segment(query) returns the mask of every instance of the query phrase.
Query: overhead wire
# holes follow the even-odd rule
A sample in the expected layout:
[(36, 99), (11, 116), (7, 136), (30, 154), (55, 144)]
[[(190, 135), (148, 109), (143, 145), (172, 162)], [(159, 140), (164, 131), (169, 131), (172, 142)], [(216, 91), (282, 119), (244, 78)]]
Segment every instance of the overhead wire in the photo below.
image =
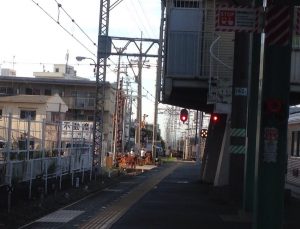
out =
[[(143, 90), (147, 92), (147, 95), (149, 95), (153, 98), (155, 99), (155, 98), (146, 88), (142, 87)], [(151, 101), (152, 101), (152, 100), (148, 99)], [(154, 102), (155, 101), (153, 101), (153, 102)]]
[(116, 6), (120, 4), (123, 0), (117, 0), (110, 6), (110, 10), (114, 9)]
[(63, 26), (61, 25), (59, 21), (55, 20), (55, 18), (53, 18), (42, 6), (41, 7), (39, 3), (34, 0), (31, 0), (34, 4), (40, 8), (43, 12), (55, 22), (68, 34), (74, 39), (83, 47), (91, 54), (96, 57), (96, 55), (85, 45), (76, 37)]
[[(75, 24), (79, 30), (83, 33), (92, 44), (97, 47), (97, 45), (77, 23), (74, 18), (71, 17), (71, 16), (57, 0), (53, 0), (56, 2), (58, 9), (58, 16), (57, 20), (48, 13), (39, 3), (34, 0), (30, 0), (34, 3), (49, 17), (54, 21), (66, 32), (91, 54), (96, 57), (96, 55), (85, 45), (70, 32), (63, 26), (61, 24), (59, 21), (60, 15), (60, 9), (70, 18), (71, 22)], [(120, 4), (123, 0), (116, 0), (116, 1), (111, 7), (111, 9), (115, 8), (116, 6)], [(111, 58), (107, 58), (112, 64), (116, 66), (117, 65)], [(145, 12), (142, 7), (140, 1), (138, 2), (144, 14), (146, 16)], [(140, 17), (137, 12), (136, 7), (132, 4), (137, 16)], [(154, 98), (154, 97), (149, 91), (144, 88), (143, 88), (149, 94)], [(133, 19), (137, 22), (137, 26), (141, 29), (138, 22), (136, 18)], [(113, 71), (116, 75), (116, 72), (108, 66), (108, 67), (112, 73)], [(147, 17), (146, 20), (149, 26), (149, 21)], [(148, 31), (145, 26), (146, 25), (142, 24), (143, 27)], [(126, 4), (127, 8), (129, 7)], [(44, 63), (40, 63), (38, 64), (42, 64)], [(151, 66), (149, 67), (153, 67), (155, 66)]]
[(130, 0), (131, 6), (132, 4), (132, 9), (134, 10), (134, 14), (132, 14), (137, 16), (137, 21), (136, 19), (137, 24), (142, 26), (144, 29), (144, 30), (140, 28), (142, 27), (138, 26), (140, 29), (140, 31), (145, 31), (145, 34), (149, 37), (150, 37), (149, 34), (148, 30), (144, 24), (142, 18), (140, 16), (139, 12), (136, 8), (136, 4), (135, 4)]
[(93, 45), (97, 47), (96, 41), (95, 43), (87, 34), (76, 22), (70, 15), (63, 7), (62, 4), (60, 4), (57, 0), (53, 0), (57, 3), (59, 9), (60, 7), (63, 11), (71, 20), (78, 28), (88, 39), (89, 40), (93, 43)]
[(148, 18), (147, 14), (144, 10), (144, 8), (143, 8), (141, 3), (140, 0), (138, 0), (138, 2), (142, 11), (146, 21), (152, 33), (153, 37), (155, 37), (155, 32), (154, 32), (152, 27), (150, 25), (150, 20)]

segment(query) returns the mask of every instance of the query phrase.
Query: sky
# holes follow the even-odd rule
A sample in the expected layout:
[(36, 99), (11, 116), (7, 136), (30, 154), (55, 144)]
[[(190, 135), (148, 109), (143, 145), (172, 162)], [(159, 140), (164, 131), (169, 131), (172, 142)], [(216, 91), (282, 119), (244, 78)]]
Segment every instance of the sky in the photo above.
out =
[[(92, 60), (76, 61), (76, 56), (84, 56), (96, 60), (96, 52), (97, 48), (93, 43), (97, 43), (99, 19), (100, 0), (0, 0), (0, 23), (1, 27), (0, 48), (0, 64), (1, 68), (8, 68), (15, 69), (18, 76), (32, 77), (34, 72), (53, 71), (53, 64), (63, 64), (67, 63), (73, 66), (77, 72), (77, 76), (94, 79), (93, 72)], [(127, 37), (134, 38), (148, 38), (159, 39), (159, 32), (161, 9), (161, 0), (124, 0), (111, 11), (109, 21), (109, 36)], [(155, 67), (156, 63), (156, 58), (149, 58), (147, 63), (151, 66), (149, 69), (143, 68), (142, 82), (143, 92), (142, 114), (148, 114), (146, 121), (153, 124), (156, 69)], [(110, 66), (107, 70), (107, 80), (111, 82), (115, 82), (117, 76), (115, 70), (118, 56), (111, 56), (108, 62)], [(128, 77), (133, 83), (134, 75), (132, 71), (128, 69)], [(125, 57), (121, 59), (121, 63), (128, 63), (127, 58)], [(136, 92), (136, 84), (132, 83), (133, 90)], [(159, 123), (162, 124), (163, 120), (159, 117)], [(111, 0), (111, 5), (116, 1), (117, 0)], [(125, 44), (118, 44), (121, 48)], [(59, 3), (63, 7), (57, 7)]]

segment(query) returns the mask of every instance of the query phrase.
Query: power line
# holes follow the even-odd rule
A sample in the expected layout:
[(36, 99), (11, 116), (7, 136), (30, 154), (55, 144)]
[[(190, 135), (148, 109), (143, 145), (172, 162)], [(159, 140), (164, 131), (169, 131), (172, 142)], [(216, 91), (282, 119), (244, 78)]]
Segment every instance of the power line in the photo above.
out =
[(93, 45), (97, 47), (97, 45), (87, 34), (75, 21), (66, 11), (63, 7), (62, 4), (58, 3), (57, 0), (53, 0), (57, 3), (58, 7), (58, 10), (60, 7), (63, 11), (71, 20), (79, 29), (93, 44)]
[(150, 28), (150, 29), (152, 33), (153, 37), (155, 37), (155, 31), (154, 33), (153, 29), (150, 24), (149, 20), (145, 11), (144, 12), (144, 8), (143, 8), (141, 3), (140, 0), (138, 0), (138, 2), (142, 11), (144, 16), (149, 28)]
[(48, 12), (35, 1), (34, 0), (30, 0), (35, 4), (49, 17), (55, 22), (68, 34), (74, 39), (83, 47), (90, 53), (94, 56), (96, 57), (96, 55), (85, 45), (77, 38), (63, 26), (61, 25), (59, 21), (55, 20)]
[[(155, 98), (146, 88), (142, 87), (145, 92), (146, 90), (147, 94), (148, 96), (149, 94), (152, 98), (156, 99)], [(151, 101), (153, 100), (147, 99)]]

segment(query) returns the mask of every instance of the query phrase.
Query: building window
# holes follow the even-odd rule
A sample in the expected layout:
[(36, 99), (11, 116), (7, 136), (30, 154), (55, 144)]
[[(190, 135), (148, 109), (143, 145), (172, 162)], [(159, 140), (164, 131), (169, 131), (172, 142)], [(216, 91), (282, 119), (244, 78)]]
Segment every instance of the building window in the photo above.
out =
[[(18, 141), (18, 146), (20, 150), (27, 150), (27, 139), (22, 139)], [(29, 145), (29, 150), (33, 150), (34, 148), (34, 141), (30, 140)]]
[(61, 116), (60, 112), (51, 112), (51, 121), (53, 122), (57, 122), (61, 120), (60, 116)]
[(0, 109), (0, 119), (2, 119), (2, 109)]
[(13, 88), (8, 87), (7, 90), (7, 95), (13, 95)]
[(47, 95), (51, 96), (51, 89), (45, 89), (45, 90), (44, 94)]
[(89, 100), (88, 98), (88, 106), (90, 107), (94, 107), (95, 105), (95, 99), (94, 98), (90, 98)]
[(174, 5), (175, 7), (186, 8), (199, 8), (199, 3), (201, 3), (197, 0), (174, 0)]
[(13, 88), (9, 87), (0, 87), (0, 95), (6, 96), (7, 95), (13, 95)]
[(21, 110), (20, 115), (20, 119), (26, 119), (35, 120), (36, 118), (36, 111), (26, 110)]
[(85, 106), (85, 100), (81, 98), (77, 98), (76, 103), (76, 108), (84, 108)]
[(2, 95), (6, 95), (6, 88), (4, 87), (0, 87), (0, 94)]
[(87, 120), (89, 121), (93, 121), (94, 120), (94, 116), (89, 116), (91, 115), (87, 116)]
[(41, 93), (40, 94), (40, 89), (33, 88), (35, 89), (32, 90), (32, 94), (35, 95), (40, 95)]
[(32, 95), (33, 93), (33, 92), (32, 88), (26, 88), (25, 90), (25, 94), (28, 95)]

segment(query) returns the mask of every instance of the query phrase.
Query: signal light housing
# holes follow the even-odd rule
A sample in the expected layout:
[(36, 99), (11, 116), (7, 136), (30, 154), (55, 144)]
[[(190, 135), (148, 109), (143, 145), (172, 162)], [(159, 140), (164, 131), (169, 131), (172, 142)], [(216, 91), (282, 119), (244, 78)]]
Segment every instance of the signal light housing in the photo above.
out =
[(200, 136), (203, 138), (207, 138), (208, 134), (208, 130), (206, 129), (201, 129)]
[(188, 110), (186, 109), (182, 109), (180, 112), (180, 119), (183, 123), (187, 121), (188, 119)]

